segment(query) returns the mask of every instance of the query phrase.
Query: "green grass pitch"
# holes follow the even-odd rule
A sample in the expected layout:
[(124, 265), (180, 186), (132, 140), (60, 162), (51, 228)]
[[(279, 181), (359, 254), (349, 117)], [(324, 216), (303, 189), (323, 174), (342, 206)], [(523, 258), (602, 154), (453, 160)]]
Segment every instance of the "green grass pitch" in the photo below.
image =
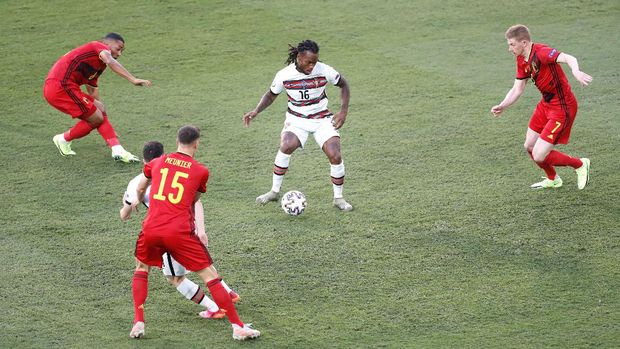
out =
[[(0, 348), (227, 348), (244, 346), (257, 348), (620, 348), (620, 143), (619, 62), (620, 4), (615, 0), (583, 1), (352, 1), (97, 1), (0, 1), (0, 79)], [(133, 316), (131, 289), (134, 245), (141, 221), (121, 222), (117, 215), (125, 185), (142, 167), (115, 163), (97, 132), (72, 144), (78, 156), (62, 159), (50, 139), (74, 124), (69, 117), (51, 108), (42, 97), (43, 80), (54, 61), (70, 49), (112, 31), (122, 33), (127, 43), (121, 62), (136, 76), (154, 81), (151, 89), (136, 88), (109, 70), (100, 79), (101, 95), (124, 147), (138, 154), (145, 140), (160, 140), (172, 152), (177, 128), (189, 122), (203, 128), (203, 137), (197, 158), (209, 166), (212, 174), (204, 201), (211, 253), (221, 274), (243, 297), (237, 308), (242, 318), (263, 332), (261, 339), (247, 343), (234, 342), (228, 321), (207, 321), (196, 316), (200, 309), (167, 284), (158, 269), (150, 274), (146, 338), (137, 342), (127, 338)], [(276, 204), (257, 207), (253, 198), (271, 188), (271, 169), (286, 108), (283, 95), (246, 129), (242, 125), (242, 115), (253, 108), (287, 58), (287, 46), (308, 38), (319, 42), (321, 60), (333, 66), (350, 81), (352, 97), (348, 119), (340, 134), (347, 172), (345, 194), (356, 210), (344, 214), (332, 208), (328, 161), (312, 140), (294, 155), (282, 190), (301, 190), (308, 198), (308, 209), (299, 217), (287, 217)], [(515, 68), (502, 33), (516, 22), (528, 25), (535, 39), (578, 57), (582, 70), (595, 77), (590, 87), (580, 87), (564, 67), (580, 105), (570, 143), (560, 150), (592, 159), (591, 184), (578, 192), (573, 171), (559, 168), (565, 186), (557, 190), (531, 191), (528, 187), (543, 174), (521, 149), (529, 116), (541, 95), (530, 82), (522, 99), (496, 120), (488, 112), (512, 86)], [(339, 108), (339, 89), (332, 86), (327, 89), (332, 111)]]

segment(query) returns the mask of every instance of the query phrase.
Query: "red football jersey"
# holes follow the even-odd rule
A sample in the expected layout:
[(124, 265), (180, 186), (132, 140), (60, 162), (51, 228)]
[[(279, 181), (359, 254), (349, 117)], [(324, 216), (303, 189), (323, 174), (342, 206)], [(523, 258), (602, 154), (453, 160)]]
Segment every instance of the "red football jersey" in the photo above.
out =
[(516, 79), (523, 79), (531, 78), (541, 93), (545, 102), (552, 104), (560, 104), (565, 105), (572, 102), (575, 98), (572, 92), (571, 88), (560, 64), (556, 62), (557, 58), (561, 52), (554, 48), (549, 47), (543, 44), (533, 43), (529, 58), (527, 62), (522, 56), (518, 56), (516, 60), (517, 65), (516, 72)]
[(149, 196), (149, 209), (143, 224), (143, 232), (149, 232), (156, 231), (160, 233), (182, 233), (193, 232), (195, 227), (194, 220), (194, 200), (197, 192), (205, 193), (209, 174), (208, 168), (186, 154), (177, 152), (162, 156), (153, 160), (144, 166), (144, 175), (152, 180)]
[(60, 58), (51, 69), (48, 74), (47, 79), (54, 79), (59, 80), (64, 83), (74, 83), (80, 86), (86, 84), (97, 87), (98, 78), (103, 72), (107, 66), (100, 58), (99, 55), (104, 50), (110, 51), (110, 46), (98, 41), (93, 41), (72, 50)]

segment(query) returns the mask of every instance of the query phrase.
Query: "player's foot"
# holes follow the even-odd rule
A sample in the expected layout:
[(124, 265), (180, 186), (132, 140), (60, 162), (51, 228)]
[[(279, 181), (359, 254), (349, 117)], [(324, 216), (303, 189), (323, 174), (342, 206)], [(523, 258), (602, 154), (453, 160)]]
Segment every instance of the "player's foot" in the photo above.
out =
[(71, 142), (68, 142), (64, 140), (63, 134), (59, 134), (53, 137), (53, 141), (56, 146), (60, 152), (62, 156), (69, 156), (76, 155), (76, 154), (71, 148)]
[(535, 183), (530, 186), (531, 189), (538, 189), (553, 188), (557, 188), (561, 187), (563, 183), (562, 179), (558, 176), (556, 174), (556, 178), (553, 180), (547, 179), (549, 178), (544, 177), (543, 181)]
[(199, 316), (206, 319), (220, 319), (226, 316), (224, 309), (218, 309), (218, 310), (214, 312), (208, 311), (210, 310), (205, 310), (199, 313)]
[(138, 339), (144, 337), (145, 333), (145, 323), (140, 321), (139, 321), (134, 324), (134, 325), (129, 335), (131, 337), (129, 338), (134, 338)]
[(353, 206), (347, 202), (346, 202), (344, 198), (334, 198), (333, 203), (333, 205), (342, 211), (346, 211), (345, 212), (354, 210), (353, 209)]
[(112, 158), (117, 161), (120, 161), (125, 163), (138, 162), (140, 161), (139, 158), (129, 152), (125, 150), (124, 150), (119, 153), (115, 154), (112, 154)]
[(266, 193), (257, 197), (256, 199), (256, 203), (262, 205), (267, 203), (271, 201), (277, 201), (279, 197), (279, 192), (270, 191)]
[(243, 340), (256, 338), (260, 336), (261, 335), (260, 331), (256, 330), (251, 327), (251, 324), (246, 324), (242, 327), (239, 326), (235, 324), (233, 324), (233, 338), (236, 340)]
[(240, 296), (235, 292), (231, 290), (229, 293), (231, 300), (234, 303), (236, 303), (240, 301)]
[(577, 174), (578, 185), (578, 189), (584, 189), (587, 184), (589, 179), (590, 161), (588, 158), (583, 158), (579, 159), (583, 162), (583, 165), (575, 170)]

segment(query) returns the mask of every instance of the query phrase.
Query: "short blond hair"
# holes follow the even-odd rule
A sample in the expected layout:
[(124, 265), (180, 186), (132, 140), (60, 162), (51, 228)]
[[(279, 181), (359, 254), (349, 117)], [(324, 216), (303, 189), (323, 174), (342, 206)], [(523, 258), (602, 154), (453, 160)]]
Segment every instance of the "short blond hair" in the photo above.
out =
[(505, 35), (506, 39), (510, 40), (511, 39), (515, 39), (518, 41), (522, 41), (524, 40), (531, 41), (530, 31), (529, 30), (525, 25), (518, 24), (512, 26), (506, 30)]

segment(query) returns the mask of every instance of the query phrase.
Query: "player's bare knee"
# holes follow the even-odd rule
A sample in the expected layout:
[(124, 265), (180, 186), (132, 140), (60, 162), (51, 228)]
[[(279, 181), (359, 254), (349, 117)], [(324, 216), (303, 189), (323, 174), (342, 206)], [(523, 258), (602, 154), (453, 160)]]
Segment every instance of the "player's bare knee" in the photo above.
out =
[(150, 266), (142, 262), (137, 258), (133, 258), (135, 259), (136, 267), (136, 271), (142, 271), (149, 272), (150, 270)]
[(93, 127), (96, 128), (102, 124), (104, 120), (103, 114), (98, 108), (93, 114), (84, 119), (86, 121)]
[(329, 154), (328, 157), (329, 160), (332, 165), (337, 165), (341, 163), (342, 163), (342, 158), (340, 153), (336, 153), (338, 154)]
[(105, 106), (102, 102), (98, 100), (94, 100), (93, 103), (100, 111), (104, 112), (106, 111)]
[(215, 279), (219, 278), (219, 276), (215, 268), (212, 264), (211, 266), (209, 266), (209, 267), (196, 272), (203, 280), (206, 284), (207, 283)]
[(296, 140), (286, 139), (282, 138), (280, 146), (280, 151), (286, 154), (291, 154), (297, 149), (298, 145), (297, 141)]
[(532, 155), (533, 160), (538, 163), (540, 163), (544, 162), (545, 158), (546, 158), (547, 154), (542, 153), (538, 152), (533, 152)]

